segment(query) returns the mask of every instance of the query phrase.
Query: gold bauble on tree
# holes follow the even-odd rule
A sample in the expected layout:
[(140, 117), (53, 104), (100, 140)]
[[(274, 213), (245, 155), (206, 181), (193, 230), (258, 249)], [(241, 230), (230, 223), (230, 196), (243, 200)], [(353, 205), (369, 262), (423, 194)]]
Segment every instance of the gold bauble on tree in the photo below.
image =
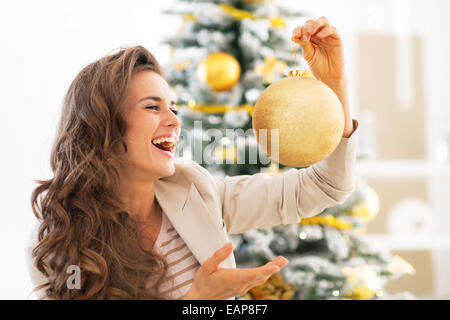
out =
[[(342, 106), (337, 96), (328, 86), (312, 77), (310, 72), (302, 72), (298, 70), (289, 73), (290, 76), (277, 81), (266, 88), (258, 99), (253, 114), (252, 123), (259, 146), (271, 159), (284, 165), (292, 167), (304, 167), (309, 166), (322, 160), (332, 153), (339, 143), (342, 137), (344, 128), (344, 115)], [(278, 141), (272, 141), (271, 129), (278, 129)], [(265, 137), (259, 136), (265, 132), (259, 129), (267, 129)], [(278, 148), (278, 155), (275, 153)]]
[(197, 76), (200, 81), (209, 85), (214, 91), (223, 91), (231, 89), (239, 80), (241, 73), (240, 65), (236, 58), (229, 54), (224, 52), (217, 52), (208, 55), (199, 65), (197, 69)]
[(280, 273), (275, 273), (264, 283), (250, 289), (243, 297), (248, 300), (292, 300), (295, 294), (295, 289), (294, 285), (284, 280)]
[(374, 219), (377, 215), (379, 211), (380, 203), (379, 198), (376, 192), (373, 188), (368, 185), (361, 186), (359, 184), (356, 189), (359, 195), (363, 199), (357, 203), (349, 209), (348, 214), (351, 216), (357, 216), (363, 219), (368, 222)]

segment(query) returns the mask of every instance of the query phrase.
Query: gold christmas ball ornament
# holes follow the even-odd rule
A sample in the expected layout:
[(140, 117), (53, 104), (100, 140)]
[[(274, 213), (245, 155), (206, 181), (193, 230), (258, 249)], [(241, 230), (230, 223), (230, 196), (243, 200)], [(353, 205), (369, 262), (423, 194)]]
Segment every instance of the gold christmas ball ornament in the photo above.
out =
[(349, 215), (361, 217), (363, 219), (368, 222), (374, 219), (377, 215), (379, 211), (380, 205), (379, 197), (376, 192), (371, 186), (365, 185), (364, 187), (360, 187), (359, 191), (362, 196), (362, 201), (354, 205), (349, 211)]
[(240, 65), (236, 58), (229, 54), (224, 52), (216, 52), (208, 55), (199, 65), (197, 69), (197, 76), (200, 81), (209, 85), (214, 91), (223, 91), (231, 89), (239, 80), (241, 73)]
[(294, 286), (290, 283), (284, 280), (280, 273), (276, 273), (271, 276), (266, 282), (250, 289), (243, 297), (248, 300), (292, 300), (295, 294), (295, 290)]
[(353, 300), (372, 300), (376, 293), (375, 291), (368, 288), (364, 285), (358, 287), (356, 287), (350, 292), (346, 295)]
[(256, 138), (261, 149), (273, 160), (287, 166), (294, 167), (302, 167), (309, 166), (322, 160), (332, 153), (341, 140), (344, 128), (344, 115), (342, 106), (336, 94), (324, 83), (315, 79), (309, 71), (292, 70), (290, 76), (277, 81), (266, 88), (260, 96), (256, 103), (253, 114), (252, 123)]

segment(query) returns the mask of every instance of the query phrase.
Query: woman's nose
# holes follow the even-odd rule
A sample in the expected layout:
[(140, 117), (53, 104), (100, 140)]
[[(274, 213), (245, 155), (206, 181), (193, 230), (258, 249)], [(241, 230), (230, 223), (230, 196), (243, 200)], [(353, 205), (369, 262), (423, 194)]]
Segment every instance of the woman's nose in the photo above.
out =
[(175, 113), (171, 110), (168, 108), (167, 108), (165, 113), (164, 120), (164, 124), (168, 126), (178, 127), (181, 123), (179, 119)]

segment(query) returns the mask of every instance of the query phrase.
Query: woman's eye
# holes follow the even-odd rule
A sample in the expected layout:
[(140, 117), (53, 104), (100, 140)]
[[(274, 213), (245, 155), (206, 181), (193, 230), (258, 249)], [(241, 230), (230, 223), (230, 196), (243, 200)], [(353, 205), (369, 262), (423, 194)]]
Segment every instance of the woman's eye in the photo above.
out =
[[(148, 109), (159, 110), (159, 106), (147, 106), (144, 108)], [(171, 109), (172, 112), (176, 115), (178, 114), (178, 110), (174, 109)]]

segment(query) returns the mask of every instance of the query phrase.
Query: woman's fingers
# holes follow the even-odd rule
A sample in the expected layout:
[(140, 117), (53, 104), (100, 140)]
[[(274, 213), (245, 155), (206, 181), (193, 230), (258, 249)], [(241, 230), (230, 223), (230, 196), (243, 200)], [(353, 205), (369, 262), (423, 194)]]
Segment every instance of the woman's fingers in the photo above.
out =
[(204, 262), (197, 272), (192, 286), (190, 291), (192, 291), (190, 296), (221, 298), (227, 298), (236, 295), (243, 295), (251, 288), (265, 282), (272, 275), (277, 272), (288, 263), (288, 260), (280, 256), (262, 266), (255, 268), (242, 269), (228, 268), (219, 268), (219, 264), (227, 258), (232, 252), (234, 245), (230, 242), (219, 249), (208, 259)]
[(331, 35), (337, 35), (337, 31), (335, 27), (329, 27), (325, 29), (316, 35), (319, 36), (317, 37), (323, 38), (327, 37)]
[(329, 27), (325, 27), (327, 28), (323, 28), (319, 33), (318, 31), (317, 35), (320, 39), (321, 38), (327, 36), (329, 32)]
[(330, 25), (328, 20), (326, 17), (322, 16), (313, 23), (314, 27), (312, 33), (313, 34), (315, 34), (320, 31), (324, 29), (329, 27)]
[(303, 26), (296, 27), (293, 32), (294, 37), (302, 41), (310, 41), (311, 37), (316, 34), (329, 27), (329, 22), (327, 18), (323, 16), (316, 20), (307, 20)]
[(317, 33), (328, 27), (329, 27), (329, 22), (327, 18), (323, 16), (318, 19), (314, 21), (315, 20), (308, 20), (308, 21), (305, 26), (306, 26), (306, 31), (309, 37), (316, 34)]
[(204, 262), (196, 275), (193, 286), (196, 285), (197, 291), (202, 288), (203, 293), (199, 296), (229, 297), (235, 295), (243, 295), (251, 288), (263, 283), (272, 275), (277, 272), (288, 263), (288, 260), (280, 256), (262, 266), (254, 268), (239, 269), (231, 268), (218, 268), (219, 264), (228, 257), (232, 250), (232, 243), (229, 243), (215, 252), (213, 256)]
[(211, 257), (202, 264), (201, 269), (208, 275), (216, 271), (220, 263), (226, 259), (231, 253), (233, 250), (233, 246), (231, 242), (229, 242), (221, 248), (216, 251)]
[(278, 258), (263, 265), (263, 266), (251, 269), (254, 275), (249, 276), (247, 283), (249, 289), (264, 283), (274, 274), (280, 271), (281, 268), (285, 266), (289, 261), (283, 257), (278, 257)]
[(288, 264), (288, 260), (285, 258), (280, 256), (262, 266), (254, 268), (238, 269), (234, 269), (236, 273), (232, 276), (236, 281), (242, 283), (247, 283), (254, 286), (264, 282), (273, 274), (279, 272), (281, 268)]
[(275, 259), (269, 262), (262, 266), (255, 268), (254, 267), (254, 271), (260, 273), (265, 276), (269, 276), (277, 272), (283, 267), (288, 264), (288, 260), (285, 258), (280, 256)]

